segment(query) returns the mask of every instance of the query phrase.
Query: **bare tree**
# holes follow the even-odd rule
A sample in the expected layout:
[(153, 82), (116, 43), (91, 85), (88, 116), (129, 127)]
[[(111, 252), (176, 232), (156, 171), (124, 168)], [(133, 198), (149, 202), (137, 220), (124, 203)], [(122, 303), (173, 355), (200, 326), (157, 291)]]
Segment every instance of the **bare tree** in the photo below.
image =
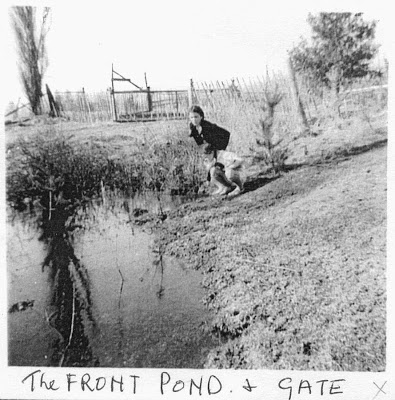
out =
[(48, 65), (45, 42), (46, 36), (49, 30), (50, 8), (46, 7), (43, 8), (42, 17), (41, 21), (37, 20), (36, 15), (36, 7), (26, 6), (16, 6), (11, 8), (10, 13), (12, 24), (16, 38), (16, 42), (19, 60), (19, 70), (21, 82), (34, 114), (38, 115), (42, 114), (41, 100), (42, 92), (42, 82), (45, 71)]

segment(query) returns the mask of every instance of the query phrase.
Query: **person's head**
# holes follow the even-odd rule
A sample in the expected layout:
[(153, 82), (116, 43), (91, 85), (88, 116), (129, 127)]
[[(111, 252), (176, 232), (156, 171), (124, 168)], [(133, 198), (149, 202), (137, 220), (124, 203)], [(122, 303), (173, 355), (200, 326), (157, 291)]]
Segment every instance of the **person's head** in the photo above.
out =
[(214, 159), (215, 151), (215, 147), (213, 145), (209, 144), (207, 144), (204, 148), (203, 153), (205, 157), (206, 160), (210, 160), (210, 161)]
[(196, 105), (195, 105), (191, 107), (189, 111), (189, 119), (191, 123), (195, 126), (200, 126), (202, 120), (204, 120), (204, 113), (201, 107)]

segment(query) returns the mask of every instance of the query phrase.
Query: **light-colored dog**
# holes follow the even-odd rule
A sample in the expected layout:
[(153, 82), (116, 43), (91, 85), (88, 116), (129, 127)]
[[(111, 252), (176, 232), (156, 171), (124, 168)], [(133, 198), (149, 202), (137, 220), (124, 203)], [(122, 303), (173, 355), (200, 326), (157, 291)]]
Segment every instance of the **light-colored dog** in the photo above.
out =
[(239, 193), (243, 190), (243, 185), (239, 170), (234, 168), (226, 167), (215, 159), (205, 158), (204, 163), (206, 169), (208, 173), (208, 177), (210, 184), (216, 187), (216, 190), (211, 194), (216, 195), (235, 195)]

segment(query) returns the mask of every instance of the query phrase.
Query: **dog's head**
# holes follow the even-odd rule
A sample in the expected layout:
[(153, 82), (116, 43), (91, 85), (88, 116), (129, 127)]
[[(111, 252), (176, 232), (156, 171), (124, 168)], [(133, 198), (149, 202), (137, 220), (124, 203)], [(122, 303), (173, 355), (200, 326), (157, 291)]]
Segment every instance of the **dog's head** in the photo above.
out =
[(205, 157), (203, 161), (204, 165), (206, 170), (208, 171), (212, 170), (210, 169), (215, 166), (216, 160), (214, 159), (210, 159), (209, 157)]

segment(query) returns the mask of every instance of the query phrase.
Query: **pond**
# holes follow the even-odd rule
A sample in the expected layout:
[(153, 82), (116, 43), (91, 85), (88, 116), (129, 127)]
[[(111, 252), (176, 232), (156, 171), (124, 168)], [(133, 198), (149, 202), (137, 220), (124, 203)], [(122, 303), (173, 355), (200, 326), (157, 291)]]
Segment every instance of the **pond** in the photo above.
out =
[(214, 345), (213, 339), (204, 329), (210, 318), (203, 304), (204, 290), (201, 285), (202, 277), (200, 273), (185, 266), (180, 261), (164, 256), (154, 245), (154, 234), (141, 226), (137, 226), (131, 218), (133, 210), (149, 209), (154, 212), (163, 212), (176, 205), (172, 199), (139, 198), (121, 201), (122, 207), (102, 203), (90, 208), (84, 219), (84, 228), (77, 230), (69, 238), (66, 233), (53, 236), (51, 241), (44, 240), (36, 226), (17, 216), (8, 222), (7, 229), (8, 305), (8, 347), (9, 365), (20, 366), (65, 366), (201, 368), (208, 352)]

